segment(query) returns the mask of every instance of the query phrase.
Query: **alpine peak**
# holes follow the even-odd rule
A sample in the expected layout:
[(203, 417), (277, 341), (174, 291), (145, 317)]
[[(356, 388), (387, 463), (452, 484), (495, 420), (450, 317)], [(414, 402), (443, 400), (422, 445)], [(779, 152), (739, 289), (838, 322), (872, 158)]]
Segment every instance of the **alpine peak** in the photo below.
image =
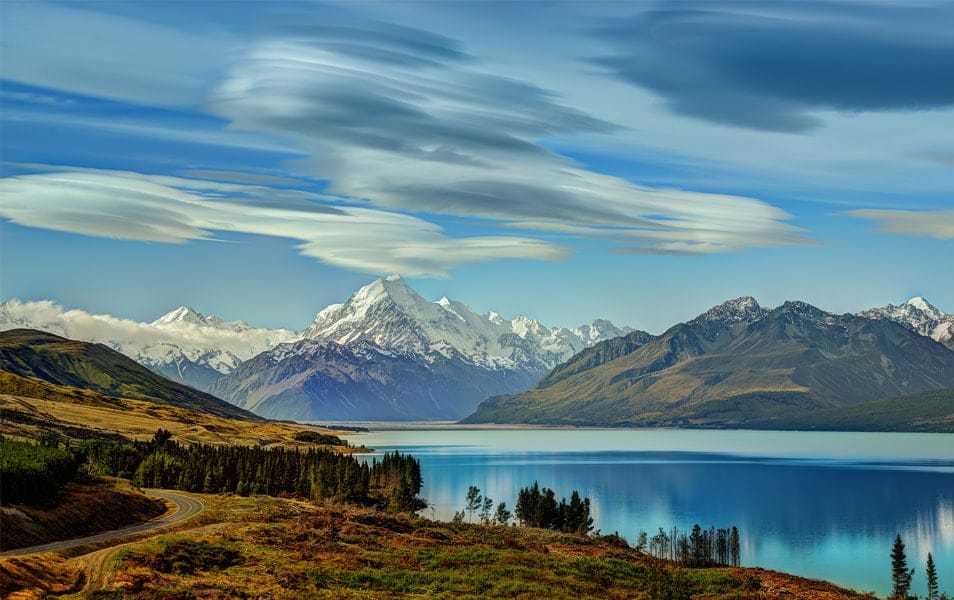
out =
[(206, 320), (205, 316), (191, 308), (186, 306), (181, 306), (157, 318), (152, 324), (159, 325), (184, 322), (198, 325), (205, 324)]

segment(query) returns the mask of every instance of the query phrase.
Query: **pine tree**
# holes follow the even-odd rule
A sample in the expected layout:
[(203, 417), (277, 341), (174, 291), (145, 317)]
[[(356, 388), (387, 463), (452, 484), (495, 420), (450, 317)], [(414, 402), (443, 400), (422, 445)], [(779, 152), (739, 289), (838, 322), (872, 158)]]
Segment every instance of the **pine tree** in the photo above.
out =
[(494, 517), (494, 522), (499, 525), (507, 525), (510, 520), (511, 516), (511, 512), (507, 508), (505, 502), (500, 502), (497, 506)]
[(939, 594), (936, 567), (931, 553), (928, 553), (926, 563), (927, 593), (927, 600), (938, 600)]
[(906, 560), (905, 547), (899, 532), (895, 540), (891, 554), (892, 564), (892, 576), (893, 586), (892, 598), (899, 600), (905, 600), (908, 596), (914, 569), (908, 570)]

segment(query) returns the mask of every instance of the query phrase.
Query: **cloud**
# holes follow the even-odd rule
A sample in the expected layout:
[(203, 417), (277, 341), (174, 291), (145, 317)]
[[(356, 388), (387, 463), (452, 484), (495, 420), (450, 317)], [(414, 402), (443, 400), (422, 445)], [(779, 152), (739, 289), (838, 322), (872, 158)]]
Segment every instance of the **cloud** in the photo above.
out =
[(920, 211), (864, 209), (851, 211), (846, 214), (854, 217), (876, 221), (878, 225), (876, 232), (880, 233), (944, 239), (954, 239), (954, 210)]
[[(432, 222), (394, 212), (358, 207), (334, 207), (312, 202), (306, 206), (281, 198), (282, 191), (260, 187), (118, 171), (88, 169), (80, 171), (40, 173), (0, 179), (4, 201), (0, 206), (0, 216), (22, 225), (102, 237), (183, 244), (191, 240), (213, 239), (214, 232), (238, 232), (292, 239), (303, 254), (330, 264), (374, 274), (400, 272), (412, 276), (446, 276), (448, 269), (468, 263), (503, 258), (555, 260), (565, 257), (565, 250), (556, 244), (528, 238), (505, 236), (450, 238)], [(277, 202), (264, 201), (270, 192), (279, 197)]]
[(831, 110), (845, 112), (925, 110), (954, 106), (954, 42), (949, 25), (954, 19), (954, 3), (905, 4), (805, 3), (785, 1), (766, 4), (743, 2), (720, 4), (693, 2), (668, 3), (607, 25), (594, 33), (616, 50), (593, 60), (621, 80), (662, 95), (670, 109), (676, 113), (727, 125), (783, 132), (804, 132), (822, 125), (817, 112)]
[[(312, 154), (290, 164), (331, 182), (328, 191), (390, 210), (473, 218), (512, 228), (530, 222), (529, 229), (570, 235), (572, 228), (601, 238), (608, 227), (633, 246), (664, 249), (677, 242), (688, 252), (734, 251), (752, 245), (784, 245), (810, 242), (798, 229), (787, 222), (792, 215), (755, 198), (650, 188), (588, 170), (544, 148), (540, 141), (558, 136), (601, 135), (615, 131), (615, 126), (562, 104), (557, 96), (540, 87), (479, 71), (479, 66), (455, 54), (446, 59), (441, 52), (423, 52), (419, 61), (404, 58), (410, 43), (397, 50), (387, 41), (390, 30), (384, 26), (381, 36), (366, 34), (382, 25), (370, 21), (348, 45), (302, 28), (297, 38), (275, 37), (257, 42), (231, 67), (225, 80), (210, 94), (207, 104), (216, 114), (231, 121), (234, 128), (287, 136)], [(403, 39), (428, 38), (428, 33), (402, 28)], [(386, 54), (398, 52), (402, 57), (391, 60)]]
[(202, 357), (210, 347), (233, 355), (241, 360), (245, 360), (280, 343), (299, 338), (297, 333), (280, 329), (259, 329), (246, 327), (242, 324), (232, 328), (219, 328), (182, 322), (171, 325), (143, 323), (102, 314), (93, 314), (77, 309), (69, 309), (48, 300), (25, 302), (10, 300), (0, 303), (0, 331), (21, 327), (36, 328), (69, 338), (106, 344), (114, 348), (122, 348), (132, 359), (161, 358), (172, 352), (171, 345), (181, 348), (188, 357), (194, 360)]

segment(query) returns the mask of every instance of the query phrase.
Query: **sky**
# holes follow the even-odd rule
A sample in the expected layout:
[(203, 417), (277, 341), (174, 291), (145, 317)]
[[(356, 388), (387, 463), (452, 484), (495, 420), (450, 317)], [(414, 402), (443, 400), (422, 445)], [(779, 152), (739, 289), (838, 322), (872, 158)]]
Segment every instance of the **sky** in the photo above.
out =
[(270, 2), (4, 2), (0, 8), (0, 298), (24, 300), (50, 299), (70, 308), (147, 321), (180, 305), (261, 326), (303, 329), (318, 310), (380, 276), (399, 272), (427, 299), (449, 296), (482, 311), (527, 315), (552, 326), (569, 326), (604, 318), (657, 333), (727, 299), (751, 294), (768, 307), (796, 298), (835, 312), (852, 312), (921, 295), (948, 313), (954, 308), (954, 2), (406, 2), (292, 3)]

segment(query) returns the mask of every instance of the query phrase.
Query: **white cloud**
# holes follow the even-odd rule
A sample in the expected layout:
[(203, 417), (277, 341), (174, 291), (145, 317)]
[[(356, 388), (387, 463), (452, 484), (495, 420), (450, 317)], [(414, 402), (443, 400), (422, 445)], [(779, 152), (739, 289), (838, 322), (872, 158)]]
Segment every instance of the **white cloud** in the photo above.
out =
[[(507, 258), (554, 260), (564, 257), (564, 249), (554, 244), (529, 238), (502, 236), (450, 238), (434, 223), (395, 212), (356, 207), (335, 207), (312, 202), (287, 202), (282, 197), (284, 191), (255, 186), (125, 172), (87, 169), (80, 171), (29, 174), (0, 180), (0, 191), (3, 195), (0, 216), (22, 225), (95, 236), (172, 243), (213, 238), (214, 231), (247, 233), (294, 239), (302, 253), (333, 265), (377, 274), (399, 272), (412, 276), (446, 276), (448, 269), (470, 262)], [(269, 203), (269, 192), (278, 199)]]
[(0, 304), (0, 331), (22, 327), (35, 328), (72, 339), (106, 344), (139, 361), (156, 362), (175, 355), (174, 345), (192, 360), (200, 359), (212, 349), (222, 355), (211, 363), (213, 367), (226, 372), (236, 365), (235, 359), (246, 360), (278, 344), (299, 338), (297, 333), (281, 329), (261, 329), (249, 327), (220, 328), (184, 322), (165, 324), (143, 323), (102, 314), (93, 314), (77, 309), (67, 309), (49, 300), (25, 302), (10, 300)]
[(230, 70), (227, 79), (209, 96), (208, 106), (239, 128), (288, 136), (313, 154), (293, 164), (331, 182), (330, 191), (392, 210), (446, 214), (493, 220), (505, 226), (557, 232), (602, 234), (601, 227), (641, 249), (667, 251), (674, 242), (687, 252), (725, 252), (750, 247), (809, 243), (800, 230), (787, 222), (791, 215), (765, 202), (747, 197), (650, 188), (588, 170), (539, 146), (539, 140), (558, 135), (600, 134), (614, 127), (563, 105), (545, 89), (501, 77), (486, 75), (460, 61), (428, 57), (428, 61), (408, 61), (404, 51), (396, 58), (369, 36), (343, 48), (323, 38), (300, 36), (294, 41), (273, 38), (254, 45)]
[(879, 224), (875, 232), (887, 234), (893, 234), (944, 239), (954, 239), (954, 210), (921, 211), (895, 210), (864, 209), (847, 212), (851, 216), (875, 221)]

